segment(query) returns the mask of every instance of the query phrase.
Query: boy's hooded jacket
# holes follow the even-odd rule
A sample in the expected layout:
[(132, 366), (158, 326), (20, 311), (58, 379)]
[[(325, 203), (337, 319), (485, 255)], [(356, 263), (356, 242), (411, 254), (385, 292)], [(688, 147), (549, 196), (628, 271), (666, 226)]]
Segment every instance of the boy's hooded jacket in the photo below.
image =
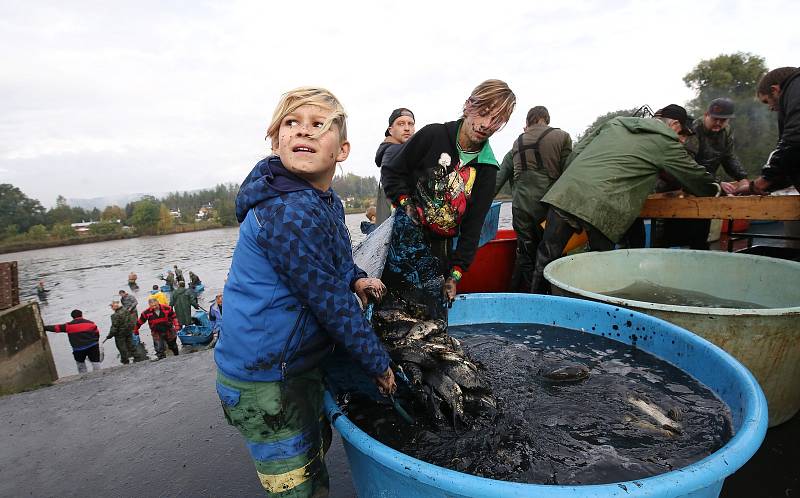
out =
[(339, 344), (373, 377), (388, 369), (389, 357), (362, 312), (352, 289), (354, 281), (367, 275), (353, 263), (350, 237), (344, 222), (344, 212), (341, 201), (332, 190), (322, 192), (284, 168), (278, 157), (272, 156), (258, 162), (241, 187), (236, 200), (236, 214), (241, 226), (225, 290), (225, 312), (222, 319), (224, 331), (215, 349), (215, 361), (224, 375), (244, 381), (277, 381), (315, 367), (333, 348), (332, 340)]

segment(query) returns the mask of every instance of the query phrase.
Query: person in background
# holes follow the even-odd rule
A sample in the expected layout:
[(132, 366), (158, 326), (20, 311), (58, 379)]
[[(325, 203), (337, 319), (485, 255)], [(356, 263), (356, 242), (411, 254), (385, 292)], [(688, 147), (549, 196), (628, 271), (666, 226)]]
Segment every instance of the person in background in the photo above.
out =
[(165, 282), (170, 292), (176, 287), (176, 281), (175, 276), (172, 270), (169, 270), (166, 277), (161, 277)]
[(191, 271), (189, 271), (189, 287), (193, 290), (199, 285), (202, 283), (200, 279), (196, 274)]
[(128, 283), (129, 287), (133, 288), (134, 287), (138, 287), (137, 283), (136, 282), (138, 277), (136, 273), (132, 271), (131, 271), (128, 276)]
[[(736, 182), (727, 187), (730, 194), (743, 180), (746, 184), (747, 173), (734, 152), (734, 138), (729, 121), (735, 117), (735, 108), (732, 100), (725, 98), (718, 98), (711, 101), (703, 117), (696, 119), (691, 126), (692, 133), (686, 136), (685, 146), (695, 161), (716, 177), (720, 166)], [(697, 250), (709, 250), (708, 240), (711, 220), (697, 219), (666, 219), (661, 221), (661, 235), (657, 245), (662, 247), (685, 246)], [(680, 188), (676, 181), (675, 187)]]
[(150, 298), (156, 299), (160, 304), (168, 306), (169, 302), (166, 296), (160, 289), (159, 285), (153, 285), (152, 289), (150, 293), (151, 294)]
[(368, 235), (377, 228), (376, 219), (376, 214), (377, 210), (376, 206), (369, 206), (365, 213), (367, 220), (361, 222), (360, 229), (363, 234)]
[(179, 352), (177, 345), (177, 332), (180, 328), (177, 318), (173, 309), (167, 305), (160, 304), (158, 300), (151, 296), (148, 301), (149, 307), (144, 310), (140, 316), (134, 328), (134, 336), (138, 337), (140, 328), (143, 324), (147, 323), (150, 329), (153, 341), (157, 359), (165, 359), (167, 346), (177, 356)]
[(138, 302), (137, 298), (124, 290), (119, 290), (119, 294), (120, 298), (119, 301), (124, 308), (136, 318), (138, 315)]
[(182, 270), (181, 270), (176, 266), (178, 265), (173, 265), (174, 273), (177, 282), (185, 281), (184, 278)]
[(685, 108), (672, 104), (657, 111), (654, 118), (622, 117), (612, 118), (578, 143), (565, 171), (541, 200), (550, 206), (543, 238), (537, 250), (532, 287), (532, 292), (547, 293), (550, 288), (543, 275), (545, 266), (560, 257), (570, 237), (577, 231), (586, 230), (591, 251), (612, 250), (616, 242), (623, 236), (637, 217), (647, 197), (652, 191), (661, 170), (668, 172), (684, 185), (689, 192), (698, 196), (717, 196), (723, 190), (711, 174), (692, 160), (678, 136), (689, 125)]
[(222, 332), (223, 316), (223, 294), (217, 294), (214, 301), (209, 309), (209, 320), (210, 320), (214, 337), (209, 347), (209, 349), (214, 347), (219, 338), (220, 333)]
[(777, 112), (779, 136), (777, 145), (768, 158), (760, 176), (748, 184), (739, 186), (736, 191), (736, 195), (761, 195), (793, 185), (796, 189), (800, 190), (800, 67), (782, 67), (770, 71), (762, 77), (757, 87), (757, 98), (772, 111)]
[(536, 252), (542, 233), (540, 225), (546, 217), (547, 208), (540, 200), (564, 170), (568, 156), (572, 151), (572, 141), (570, 135), (565, 131), (549, 126), (550, 118), (549, 112), (545, 106), (535, 106), (529, 110), (526, 119), (526, 126), (502, 161), (495, 186), (495, 195), (500, 192), (506, 181), (510, 181), (512, 190), (512, 224), (517, 236), (517, 244), (515, 264), (511, 285), (513, 291), (529, 292), (530, 290)]
[[(491, 78), (478, 85), (464, 103), (460, 119), (455, 121), (427, 125), (414, 135), (398, 151), (392, 160), (381, 168), (381, 179), (386, 195), (398, 208), (395, 220), (396, 229), (401, 230), (407, 224), (398, 217), (407, 217), (411, 224), (422, 227), (427, 244), (433, 256), (438, 259), (441, 274), (445, 279), (442, 291), (446, 301), (452, 303), (457, 293), (457, 283), (474, 258), (483, 224), (492, 202), (499, 165), (489, 144), (489, 138), (509, 120), (516, 103), (516, 97), (506, 83)], [(459, 238), (456, 247), (452, 248), (455, 235)]]
[(171, 295), (169, 304), (173, 309), (176, 315), (178, 321), (181, 327), (192, 324), (192, 313), (191, 308), (199, 309), (199, 305), (195, 294), (187, 289), (185, 282), (182, 280), (178, 282), (178, 286)]
[(260, 480), (269, 496), (327, 496), (329, 483), (323, 455), (330, 444), (331, 430), (322, 410), (324, 387), (320, 362), (338, 345), (374, 379), (380, 391), (388, 395), (397, 389), (387, 353), (363, 313), (356, 297), (365, 305), (369, 295), (379, 300), (385, 289), (379, 279), (370, 278), (353, 263), (351, 244), (340, 199), (330, 187), (338, 163), (349, 155), (345, 113), (339, 101), (328, 90), (304, 86), (282, 95), (267, 132), (274, 154), (258, 162), (242, 184), (236, 199), (236, 213), (240, 229), (223, 295), (228, 302), (223, 317), (224, 332), (219, 337), (214, 354), (217, 366), (217, 390), (227, 421), (238, 429), (247, 441)]
[[(380, 168), (389, 163), (400, 148), (402, 144), (406, 143), (415, 132), (415, 118), (413, 112), (406, 108), (399, 108), (392, 111), (389, 117), (389, 125), (385, 132), (385, 139), (379, 146), (376, 152), (375, 159), (376, 166)], [(376, 198), (376, 216), (373, 222), (376, 226), (382, 224), (391, 214), (391, 204), (384, 193), (383, 188), (379, 181), (378, 192)]]
[(76, 362), (78, 372), (82, 374), (87, 372), (85, 361), (88, 356), (92, 366), (92, 371), (101, 370), (100, 347), (99, 339), (100, 335), (100, 331), (94, 322), (83, 318), (82, 311), (76, 309), (71, 312), (71, 321), (63, 324), (51, 325), (47, 325), (44, 327), (46, 331), (61, 333), (67, 333), (69, 341), (73, 351), (73, 356)]
[(111, 326), (105, 341), (113, 337), (120, 356), (120, 360), (122, 364), (129, 364), (129, 358), (136, 356), (133, 341), (133, 331), (136, 324), (136, 318), (118, 301), (113, 301), (110, 305), (113, 311), (111, 318)]

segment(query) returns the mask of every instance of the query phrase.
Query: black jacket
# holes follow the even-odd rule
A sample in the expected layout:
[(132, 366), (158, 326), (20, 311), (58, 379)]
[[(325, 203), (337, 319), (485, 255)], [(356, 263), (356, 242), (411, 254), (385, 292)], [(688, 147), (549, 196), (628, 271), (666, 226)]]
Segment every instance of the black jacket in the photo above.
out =
[[(409, 196), (419, 203), (418, 182), (427, 183), (430, 175), (437, 167), (442, 154), (447, 153), (452, 158), (459, 158), (456, 142), (459, 126), (462, 120), (439, 124), (431, 124), (424, 127), (403, 144), (390, 162), (381, 168), (381, 181), (386, 195), (395, 204), (399, 204), (400, 196)], [(448, 262), (448, 267), (459, 266), (465, 271), (473, 260), (478, 244), (483, 223), (492, 202), (498, 167), (496, 160), (492, 163), (480, 163), (476, 157), (468, 165), (475, 168), (476, 176), (466, 211), (459, 227), (458, 243)]]
[(397, 152), (402, 146), (401, 144), (397, 144), (388, 142), (382, 142), (379, 146), (376, 152), (375, 159), (376, 166), (380, 168), (385, 165), (389, 163), (394, 157)]
[(762, 176), (771, 182), (770, 189), (781, 188), (793, 183), (795, 187), (800, 188), (800, 70), (798, 70), (780, 84), (781, 92), (778, 114), (779, 138), (776, 148), (771, 154), (766, 164), (762, 170)]

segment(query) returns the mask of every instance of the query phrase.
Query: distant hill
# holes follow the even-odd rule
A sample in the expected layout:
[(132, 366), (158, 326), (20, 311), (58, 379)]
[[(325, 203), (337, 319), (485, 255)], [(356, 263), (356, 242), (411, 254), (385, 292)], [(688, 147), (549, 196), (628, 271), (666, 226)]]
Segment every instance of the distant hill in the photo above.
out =
[(132, 193), (134, 194), (124, 194), (113, 196), (108, 196), (82, 199), (72, 198), (67, 199), (68, 206), (79, 207), (87, 210), (91, 210), (95, 208), (102, 210), (107, 206), (114, 205), (125, 207), (126, 204), (140, 199), (146, 195), (152, 195), (158, 198), (162, 197), (166, 194)]

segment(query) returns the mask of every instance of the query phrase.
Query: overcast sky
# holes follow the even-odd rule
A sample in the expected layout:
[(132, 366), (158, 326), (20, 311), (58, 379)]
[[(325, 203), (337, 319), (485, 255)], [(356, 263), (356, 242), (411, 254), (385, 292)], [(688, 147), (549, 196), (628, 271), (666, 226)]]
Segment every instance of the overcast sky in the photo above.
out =
[(550, 110), (553, 125), (578, 135), (600, 114), (647, 103), (656, 109), (672, 102), (683, 104), (693, 96), (681, 80), (700, 60), (741, 50), (764, 56), (769, 68), (798, 64), (800, 2), (675, 1), (669, 2), (401, 2), (307, 2), (222, 1), (38, 2), (1, 0), (0, 5), (0, 183), (11, 183), (49, 207), (59, 194), (73, 198), (202, 188), (221, 182), (240, 182), (256, 161), (267, 153), (265, 129), (281, 93), (300, 85), (321, 85), (333, 91), (346, 107), (352, 152), (341, 171), (378, 176), (373, 158), (393, 107), (410, 107), (416, 114), (417, 126), (455, 119), (473, 86), (487, 78), (505, 79), (517, 95), (518, 106), (508, 126), (490, 140), (499, 160), (521, 130), (528, 107), (545, 104)]

